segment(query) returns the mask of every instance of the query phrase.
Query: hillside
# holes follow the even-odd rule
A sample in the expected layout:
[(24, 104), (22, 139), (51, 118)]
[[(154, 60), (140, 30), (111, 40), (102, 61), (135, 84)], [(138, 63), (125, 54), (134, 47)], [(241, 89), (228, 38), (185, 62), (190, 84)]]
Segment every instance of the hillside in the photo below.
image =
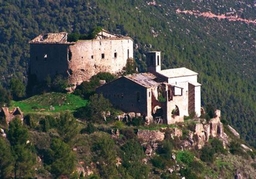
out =
[[(72, 114), (63, 109), (62, 112), (52, 111), (42, 111), (31, 108), (24, 113), (23, 123), (18, 119), (13, 120), (7, 125), (2, 119), (0, 125), (1, 130), (0, 143), (0, 178), (82, 178), (86, 179), (113, 178), (137, 179), (146, 178), (165, 179), (169, 178), (176, 179), (184, 177), (189, 179), (212, 178), (210, 179), (232, 178), (236, 175), (245, 178), (256, 178), (256, 171), (255, 149), (247, 145), (229, 125), (220, 122), (220, 112), (216, 112), (216, 117), (210, 119), (186, 117), (185, 122), (169, 125), (157, 124), (145, 125), (142, 117), (129, 117), (110, 107), (106, 101), (97, 95), (92, 95), (88, 104), (82, 111), (91, 111), (90, 115), (80, 118), (74, 118)], [(79, 100), (77, 96), (51, 93), (41, 95), (18, 102), (24, 106), (33, 107), (36, 99), (40, 105), (48, 106), (62, 103), (63, 107), (75, 100)], [(105, 120), (102, 116), (102, 109), (108, 109), (110, 113)], [(74, 102), (69, 108), (75, 108)], [(120, 120), (116, 120), (118, 114)]]
[(210, 18), (189, 13), (177, 13), (181, 11), (197, 11), (198, 14), (208, 12), (218, 15), (222, 14), (235, 16), (248, 21), (255, 21), (255, 5), (250, 1), (172, 1), (160, 0), (153, 2), (139, 0), (135, 1), (122, 0), (86, 1), (77, 0), (75, 3), (69, 0), (59, 1), (21, 1), (16, 0), (12, 1), (0, 1), (0, 66), (1, 82), (6, 88), (11, 78), (15, 76), (26, 82), (26, 76), (29, 60), (29, 46), (28, 41), (41, 33), (66, 31), (70, 32), (86, 33), (95, 26), (100, 26), (114, 33), (119, 33), (131, 36), (136, 44), (135, 57), (141, 71), (145, 71), (145, 52), (149, 50), (162, 50), (164, 67), (178, 67), (185, 66), (199, 73), (199, 80), (202, 84), (202, 103), (205, 107), (208, 103), (222, 110), (223, 118), (233, 125), (240, 133), (243, 139), (247, 140), (251, 145), (256, 146), (254, 138), (256, 134), (255, 129), (256, 104), (255, 83), (255, 65), (254, 61), (255, 53), (255, 24), (244, 21), (231, 21), (224, 19)]

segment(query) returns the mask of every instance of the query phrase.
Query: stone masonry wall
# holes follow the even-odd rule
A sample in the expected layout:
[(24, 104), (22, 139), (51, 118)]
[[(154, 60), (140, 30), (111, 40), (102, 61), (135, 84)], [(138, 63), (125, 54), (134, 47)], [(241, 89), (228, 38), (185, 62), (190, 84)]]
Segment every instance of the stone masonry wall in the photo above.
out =
[(128, 58), (133, 58), (133, 41), (130, 39), (121, 39), (117, 38), (113, 40), (106, 39), (96, 40), (82, 40), (71, 46), (70, 47), (70, 51), (72, 55), (69, 61), (69, 71), (70, 73), (69, 82), (73, 84), (79, 84), (83, 81), (86, 81), (90, 79), (90, 77), (100, 72), (104, 72), (117, 73), (122, 71), (126, 64)]
[(47, 76), (53, 77), (58, 74), (60, 74), (67, 78), (70, 84), (79, 85), (84, 81), (88, 81), (92, 76), (100, 72), (104, 72), (117, 73), (122, 71), (126, 64), (128, 58), (133, 58), (133, 40), (130, 38), (124, 37), (126, 38), (116, 37), (118, 38), (104, 39), (82, 40), (72, 43), (65, 42), (61, 43), (30, 43), (30, 64), (29, 75), (36, 75), (38, 81), (42, 81), (46, 79)]
[(33, 76), (33, 74), (37, 76), (37, 80), (41, 81), (45, 80), (47, 76), (53, 77), (57, 74), (61, 74), (62, 75), (67, 76), (68, 63), (67, 58), (68, 44), (43, 44), (38, 43), (34, 44), (30, 44), (30, 65), (29, 74)]

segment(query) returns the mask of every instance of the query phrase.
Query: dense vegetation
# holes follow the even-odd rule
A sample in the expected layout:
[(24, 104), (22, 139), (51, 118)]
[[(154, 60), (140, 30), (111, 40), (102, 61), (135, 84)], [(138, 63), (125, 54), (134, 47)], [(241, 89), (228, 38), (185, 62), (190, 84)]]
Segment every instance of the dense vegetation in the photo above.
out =
[[(26, 83), (27, 79), (26, 73), (28, 68), (29, 58), (29, 41), (41, 33), (66, 31), (70, 33), (88, 34), (93, 27), (100, 26), (112, 32), (132, 36), (137, 47), (135, 51), (135, 59), (139, 66), (140, 71), (145, 71), (145, 58), (144, 53), (149, 50), (161, 50), (164, 68), (185, 66), (199, 73), (199, 80), (202, 84), (202, 99), (203, 105), (210, 104), (221, 109), (223, 118), (233, 125), (250, 144), (256, 146), (254, 138), (256, 134), (255, 126), (256, 106), (256, 100), (255, 67), (254, 59), (255, 55), (255, 41), (254, 24), (247, 24), (240, 22), (230, 22), (225, 20), (207, 19), (190, 15), (176, 14), (176, 9), (194, 9), (202, 12), (211, 11), (216, 14), (229, 12), (230, 8), (244, 18), (255, 19), (255, 7), (252, 1), (237, 2), (233, 1), (194, 1), (188, 2), (159, 0), (156, 5), (149, 5), (144, 1), (140, 0), (134, 1), (125, 0), (83, 1), (58, 0), (54, 1), (44, 0), (40, 1), (12, 0), (5, 1), (0, 0), (0, 63), (1, 85), (6, 88), (11, 87), (11, 78), (18, 78), (20, 82)], [(0, 91), (4, 96), (24, 97), (24, 87), (12, 87), (13, 91)]]
[[(87, 179), (112, 178), (138, 179), (145, 178), (157, 178), (161, 179), (186, 177), (187, 178), (205, 178), (206, 176), (210, 178), (233, 178), (235, 170), (239, 169), (244, 176), (254, 178), (256, 175), (255, 171), (256, 165), (254, 160), (255, 156), (255, 151), (247, 151), (242, 148), (240, 144), (244, 142), (233, 135), (225, 125), (225, 131), (232, 140), (225, 149), (221, 140), (217, 138), (210, 138), (209, 142), (200, 150), (192, 148), (190, 151), (181, 147), (183, 142), (188, 138), (189, 130), (193, 130), (194, 120), (188, 119), (182, 124), (160, 126), (156, 125), (144, 126), (142, 120), (134, 118), (127, 121), (117, 121), (113, 112), (105, 119), (99, 115), (103, 113), (98, 109), (106, 109), (109, 105), (103, 102), (102, 97), (97, 100), (89, 100), (88, 108), (99, 105), (93, 116), (88, 116), (77, 121), (70, 112), (55, 113), (52, 115), (48, 113), (27, 113), (22, 124), (20, 119), (15, 119), (9, 123), (8, 127), (2, 120), (0, 125), (5, 131), (6, 137), (0, 137), (0, 178), (83, 178)], [(136, 134), (138, 130), (163, 130), (165, 127), (165, 139), (162, 141), (152, 141), (145, 145), (145, 142), (138, 138)], [(173, 137), (171, 133), (175, 126), (183, 130), (183, 137)], [(151, 155), (146, 155), (146, 150), (148, 145), (155, 146)], [(98, 97), (98, 95), (93, 95), (92, 98)], [(43, 101), (47, 104), (47, 99)], [(109, 110), (113, 110), (110, 105)]]

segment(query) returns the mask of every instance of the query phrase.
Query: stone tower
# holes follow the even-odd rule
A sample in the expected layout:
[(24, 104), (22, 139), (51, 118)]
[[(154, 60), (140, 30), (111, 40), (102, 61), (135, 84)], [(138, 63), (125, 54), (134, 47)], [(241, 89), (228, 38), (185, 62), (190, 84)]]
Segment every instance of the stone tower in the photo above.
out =
[(161, 52), (159, 51), (151, 51), (149, 52), (148, 52), (146, 56), (147, 68), (148, 72), (154, 73), (156, 72), (160, 72), (161, 70)]

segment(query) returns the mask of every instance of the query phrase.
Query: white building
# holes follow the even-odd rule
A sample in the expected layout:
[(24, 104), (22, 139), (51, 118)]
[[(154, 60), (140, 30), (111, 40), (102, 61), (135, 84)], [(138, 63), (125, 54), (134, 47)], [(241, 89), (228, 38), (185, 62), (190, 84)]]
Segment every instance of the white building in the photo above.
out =
[(97, 92), (102, 94), (111, 101), (114, 106), (119, 108), (126, 112), (133, 112), (140, 113), (147, 118), (149, 122), (156, 121), (171, 124), (177, 122), (183, 122), (184, 116), (187, 116), (191, 114), (201, 115), (201, 86), (197, 81), (197, 73), (184, 67), (164, 70), (161, 70), (161, 53), (158, 51), (154, 51), (147, 54), (147, 59), (148, 73), (143, 73), (128, 75), (120, 78), (110, 83), (104, 85), (98, 88)]

